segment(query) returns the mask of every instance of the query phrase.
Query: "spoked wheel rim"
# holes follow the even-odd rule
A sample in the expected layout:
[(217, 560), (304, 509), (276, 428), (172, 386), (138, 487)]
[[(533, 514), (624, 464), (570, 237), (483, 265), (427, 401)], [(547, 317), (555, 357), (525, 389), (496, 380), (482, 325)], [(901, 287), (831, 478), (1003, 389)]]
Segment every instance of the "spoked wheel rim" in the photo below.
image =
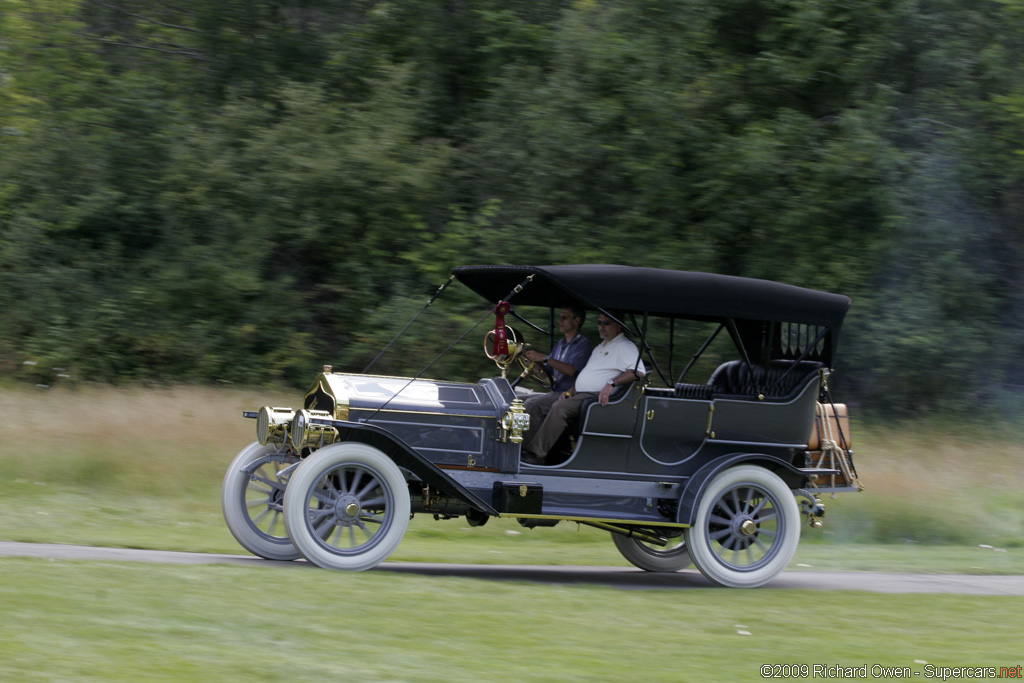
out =
[(242, 547), (256, 555), (267, 559), (289, 561), (302, 556), (292, 543), (284, 514), (283, 503), (293, 464), (288, 454), (277, 450), (272, 446), (252, 443), (237, 455), (225, 473), (221, 496), (224, 518), (229, 530)]
[(307, 526), (311, 536), (324, 549), (333, 554), (345, 556), (360, 555), (378, 545), (385, 537), (385, 531), (391, 527), (395, 513), (394, 496), (383, 475), (373, 467), (362, 463), (346, 463), (323, 472), (306, 496)]
[(770, 565), (782, 548), (787, 523), (778, 498), (770, 491), (755, 483), (742, 482), (728, 488), (721, 493), (708, 517), (708, 522), (703, 529), (705, 541), (721, 564), (731, 570), (744, 572), (756, 571)]
[(254, 462), (248, 469), (249, 479), (245, 487), (241, 492), (242, 504), (249, 527), (258, 535), (273, 542), (290, 543), (283, 519), (283, 499), (291, 469), (283, 456), (271, 455)]
[(408, 485), (402, 470), (380, 450), (360, 442), (340, 442), (320, 449), (306, 458), (291, 478), (284, 497), (284, 520), (295, 547), (310, 561), (324, 568), (349, 571), (365, 571), (384, 561), (397, 547), (408, 526), (411, 509)]

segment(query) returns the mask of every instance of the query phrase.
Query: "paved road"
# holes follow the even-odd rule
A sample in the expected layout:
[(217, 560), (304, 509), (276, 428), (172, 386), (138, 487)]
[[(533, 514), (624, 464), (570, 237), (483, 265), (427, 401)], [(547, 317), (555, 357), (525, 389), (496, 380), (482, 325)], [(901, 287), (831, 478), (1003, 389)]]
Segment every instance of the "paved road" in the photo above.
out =
[[(602, 585), (625, 589), (668, 589), (683, 590), (712, 587), (695, 569), (669, 574), (656, 574), (625, 567), (504, 565), (481, 565), (387, 562), (371, 571), (493, 580), (528, 581), (549, 584), (575, 584)], [(895, 574), (868, 572), (786, 571), (765, 587), (774, 589), (856, 590), (880, 593), (951, 593), (981, 595), (1024, 596), (1024, 576), (991, 576), (935, 574)], [(212, 554), (32, 543), (0, 542), (0, 557), (31, 557), (58, 560), (93, 560), (160, 563), (165, 564), (227, 564), (257, 567), (277, 567), (295, 570), (316, 570), (306, 562), (287, 562), (269, 561), (247, 555)]]

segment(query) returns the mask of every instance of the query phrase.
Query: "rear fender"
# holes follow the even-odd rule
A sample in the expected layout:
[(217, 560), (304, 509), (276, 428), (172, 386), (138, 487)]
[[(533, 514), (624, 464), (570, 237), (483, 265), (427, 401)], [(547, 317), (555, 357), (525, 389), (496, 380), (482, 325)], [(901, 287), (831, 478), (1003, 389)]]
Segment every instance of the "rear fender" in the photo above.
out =
[(797, 489), (806, 485), (807, 475), (794, 466), (775, 456), (756, 453), (742, 453), (727, 455), (707, 463), (696, 472), (688, 481), (679, 501), (676, 523), (681, 524), (692, 525), (696, 512), (697, 503), (712, 478), (726, 469), (742, 463), (759, 465), (777, 474), (792, 489)]

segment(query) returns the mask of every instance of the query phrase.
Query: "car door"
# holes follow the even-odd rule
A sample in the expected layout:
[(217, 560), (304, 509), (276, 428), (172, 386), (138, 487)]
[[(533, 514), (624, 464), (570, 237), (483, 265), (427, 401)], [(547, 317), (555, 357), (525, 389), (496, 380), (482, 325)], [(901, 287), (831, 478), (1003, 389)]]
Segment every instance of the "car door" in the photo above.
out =
[(604, 406), (596, 402), (586, 407), (580, 417), (581, 427), (575, 448), (565, 467), (569, 469), (608, 472), (623, 472), (628, 468), (628, 457), (634, 437), (637, 417), (637, 400), (641, 394), (640, 388), (635, 383), (624, 393)]
[(637, 411), (637, 437), (630, 455), (629, 469), (633, 472), (646, 473), (662, 473), (667, 468), (682, 466), (696, 455), (706, 440), (711, 411), (711, 400), (645, 394), (640, 402), (642, 409)]

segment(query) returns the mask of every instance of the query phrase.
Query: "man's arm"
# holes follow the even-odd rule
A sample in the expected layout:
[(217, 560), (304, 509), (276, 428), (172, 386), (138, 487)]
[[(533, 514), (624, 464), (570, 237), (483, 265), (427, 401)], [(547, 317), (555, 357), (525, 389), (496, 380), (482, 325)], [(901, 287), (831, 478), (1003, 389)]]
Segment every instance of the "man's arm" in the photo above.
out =
[(554, 370), (560, 372), (569, 377), (575, 377), (580, 368), (574, 366), (567, 362), (560, 361), (553, 358), (549, 357), (546, 362), (547, 365)]
[(559, 372), (568, 377), (575, 377), (586, 364), (592, 350), (592, 346), (584, 336), (579, 342), (570, 345), (569, 351), (564, 360), (558, 360), (534, 350), (528, 350), (524, 353), (528, 359), (534, 362), (546, 364), (551, 370)]
[(589, 340), (585, 336), (579, 335), (568, 345), (568, 352), (562, 361), (551, 359), (548, 360), (548, 364), (554, 369), (569, 377), (575, 377), (579, 372), (587, 363), (592, 352), (592, 345)]
[(631, 383), (641, 376), (631, 368), (621, 373), (612, 380), (609, 381), (601, 390), (598, 395), (598, 399), (601, 405), (607, 405), (611, 395), (615, 388), (619, 386)]

